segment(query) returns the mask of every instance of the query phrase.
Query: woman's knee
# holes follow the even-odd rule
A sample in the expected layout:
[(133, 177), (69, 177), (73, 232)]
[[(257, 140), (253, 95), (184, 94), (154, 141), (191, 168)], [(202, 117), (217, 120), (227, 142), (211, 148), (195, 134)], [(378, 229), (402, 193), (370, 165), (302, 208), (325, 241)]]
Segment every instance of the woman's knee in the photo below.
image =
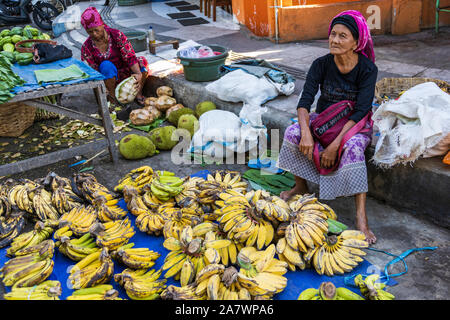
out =
[(118, 75), (118, 71), (116, 66), (110, 61), (108, 60), (104, 60), (99, 66), (99, 71), (106, 79), (117, 78)]
[(300, 125), (297, 123), (290, 125), (285, 131), (284, 136), (285, 141), (286, 140), (288, 140), (293, 143), (299, 143), (301, 138), (301, 132)]

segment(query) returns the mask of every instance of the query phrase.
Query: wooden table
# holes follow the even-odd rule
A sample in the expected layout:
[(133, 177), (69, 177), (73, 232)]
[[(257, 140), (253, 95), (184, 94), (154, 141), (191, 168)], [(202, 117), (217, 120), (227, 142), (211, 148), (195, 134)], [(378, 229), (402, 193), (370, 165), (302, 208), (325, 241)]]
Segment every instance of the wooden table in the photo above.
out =
[[(3, 165), (0, 166), (0, 176), (10, 175), (51, 164), (90, 152), (96, 152), (108, 148), (111, 159), (113, 163), (117, 163), (118, 159), (118, 154), (115, 142), (112, 122), (108, 108), (106, 94), (106, 88), (102, 79), (80, 83), (67, 85), (52, 85), (40, 88), (36, 90), (20, 93), (7, 102), (10, 103), (21, 102), (30, 106), (61, 114), (70, 118), (79, 120), (102, 126), (104, 127), (106, 138), (88, 143), (82, 145), (60, 150), (20, 161)], [(98, 109), (101, 119), (95, 118), (87, 114), (62, 106), (60, 103), (55, 105), (39, 100), (41, 97), (58, 94), (71, 93), (92, 88), (97, 99)]]

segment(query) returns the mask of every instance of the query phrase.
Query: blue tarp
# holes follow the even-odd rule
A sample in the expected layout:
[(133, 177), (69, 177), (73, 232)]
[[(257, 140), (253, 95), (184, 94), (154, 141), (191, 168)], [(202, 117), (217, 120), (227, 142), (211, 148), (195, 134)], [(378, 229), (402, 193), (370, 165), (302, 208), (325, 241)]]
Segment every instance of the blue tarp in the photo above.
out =
[[(12, 70), (25, 81), (25, 84), (21, 86), (17, 86), (11, 90), (15, 94), (17, 94), (26, 91), (38, 89), (40, 87), (44, 87), (48, 85), (57, 84), (67, 85), (80, 83), (90, 81), (100, 80), (104, 80), (104, 76), (100, 73), (89, 66), (85, 63), (79, 60), (72, 57), (44, 64), (36, 64), (32, 63), (28, 65), (23, 66), (16, 63), (13, 65)], [(89, 75), (89, 78), (80, 79), (76, 79), (68, 81), (62, 82), (55, 82), (38, 84), (34, 71), (38, 70), (51, 69), (59, 69), (68, 67), (73, 64), (79, 67), (81, 70)]]
[[(274, 296), (274, 300), (296, 300), (301, 292), (308, 288), (318, 288), (322, 282), (329, 281), (333, 283), (338, 287), (345, 287), (359, 294), (359, 289), (344, 284), (344, 278), (361, 273), (367, 274), (381, 271), (377, 268), (365, 260), (351, 272), (343, 275), (337, 275), (332, 277), (318, 275), (314, 269), (307, 269), (300, 271), (289, 271), (284, 275), (288, 280), (288, 284), (284, 291)], [(156, 270), (162, 267), (165, 257), (170, 252), (161, 245), (164, 241), (164, 236), (151, 236), (139, 231), (135, 225), (135, 221), (136, 217), (128, 212), (128, 216), (135, 229), (136, 233), (129, 241), (135, 243), (135, 248), (146, 247), (161, 254), (152, 268)], [(69, 289), (70, 285), (68, 279), (70, 267), (76, 263), (63, 255), (55, 247), (54, 263), (54, 270), (48, 280), (57, 280), (61, 282), (62, 292), (60, 299), (65, 300), (66, 297), (71, 295), (73, 290)], [(110, 282), (119, 293), (119, 297), (128, 299), (125, 290), (112, 279)], [(9, 259), (6, 256), (7, 247), (0, 249), (0, 267)], [(114, 261), (114, 274), (121, 273), (126, 267)], [(205, 177), (210, 171), (203, 170), (191, 176)], [(166, 284), (180, 286), (179, 282), (169, 278)], [(118, 205), (127, 211), (126, 204), (122, 198)], [(391, 279), (388, 285), (395, 285), (397, 282)], [(12, 289), (6, 286), (6, 291), (8, 292)], [(165, 272), (164, 270), (162, 278)]]

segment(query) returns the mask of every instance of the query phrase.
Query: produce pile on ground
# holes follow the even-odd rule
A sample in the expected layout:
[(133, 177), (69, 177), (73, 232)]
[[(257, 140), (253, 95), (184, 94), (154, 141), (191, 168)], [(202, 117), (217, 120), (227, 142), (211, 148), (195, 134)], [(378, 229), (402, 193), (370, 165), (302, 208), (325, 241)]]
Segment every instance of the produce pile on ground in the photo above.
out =
[[(138, 300), (169, 299), (250, 300), (271, 299), (286, 288), (288, 280), (284, 275), (290, 270), (298, 272), (306, 268), (313, 268), (320, 274), (334, 275), (349, 272), (358, 265), (368, 244), (361, 232), (348, 229), (337, 221), (336, 213), (312, 195), (297, 196), (288, 202), (261, 190), (249, 190), (247, 182), (242, 180), (239, 172), (219, 170), (208, 175), (206, 179), (195, 177), (177, 177), (174, 173), (145, 166), (134, 169), (125, 175), (111, 192), (91, 174), (79, 173), (68, 179), (52, 173), (41, 179), (6, 180), (0, 186), (0, 247), (7, 247), (8, 260), (0, 270), (0, 280), (12, 290), (4, 295), (5, 299), (59, 299), (62, 284), (48, 280), (54, 267), (52, 258), (57, 250), (76, 264), (70, 269), (69, 280), (74, 291), (68, 300), (106, 300), (119, 299), (117, 291), (112, 288), (111, 280), (122, 286), (130, 299)], [(153, 249), (144, 247), (138, 248), (130, 240), (137, 231), (164, 238), (163, 246), (170, 252), (164, 257)], [(380, 291), (384, 288), (372, 278), (363, 279), (359, 276), (354, 279), (365, 298), (372, 299), (391, 296)], [(298, 298), (335, 297), (328, 285), (318, 291), (311, 290)], [(131, 223), (127, 214), (117, 203), (122, 196), (129, 212), (136, 217), (135, 224)], [(114, 273), (114, 261), (127, 267), (120, 273)], [(24, 232), (25, 220), (36, 224), (31, 231)], [(157, 259), (165, 259), (160, 270), (152, 269)], [(165, 285), (168, 278), (179, 281), (180, 285)], [(338, 295), (344, 299), (355, 298), (347, 292)]]
[[(155, 127), (147, 134), (131, 134), (125, 137), (120, 141), (119, 148), (120, 153), (125, 159), (132, 160), (141, 159), (152, 156), (163, 150), (171, 150), (179, 141), (181, 135), (173, 135), (176, 129), (184, 129), (188, 133), (182, 136), (191, 138), (199, 128), (199, 122), (198, 118), (205, 112), (216, 109), (215, 103), (208, 101), (204, 101), (200, 103), (193, 109), (184, 106), (175, 100), (173, 89), (167, 86), (162, 86), (156, 89), (156, 97), (149, 97), (145, 99), (144, 107), (131, 111), (129, 118), (131, 125), (140, 127), (145, 126)], [(133, 95), (134, 92), (127, 93), (125, 86), (116, 95), (125, 97), (129, 95)], [(167, 119), (168, 125), (159, 126)]]

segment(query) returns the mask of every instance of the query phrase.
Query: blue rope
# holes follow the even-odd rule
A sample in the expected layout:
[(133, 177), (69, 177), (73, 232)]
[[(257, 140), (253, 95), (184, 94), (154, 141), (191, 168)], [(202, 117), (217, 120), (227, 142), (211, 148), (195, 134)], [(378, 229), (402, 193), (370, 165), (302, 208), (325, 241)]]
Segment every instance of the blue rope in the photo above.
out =
[[(367, 248), (367, 249), (378, 252), (384, 253), (395, 258), (385, 265), (384, 271), (384, 275), (380, 275), (379, 281), (386, 284), (389, 282), (390, 278), (400, 276), (408, 272), (408, 267), (404, 259), (410, 254), (416, 251), (430, 250), (434, 250), (439, 247), (424, 247), (422, 248), (416, 248), (408, 250), (398, 255), (393, 254), (383, 250), (372, 248)], [(403, 272), (398, 273), (389, 275), (388, 269), (389, 265), (393, 264), (399, 262), (397, 261), (402, 261), (404, 265), (405, 269)], [(356, 277), (356, 274), (352, 276), (348, 276), (344, 278), (344, 284), (351, 286), (356, 287), (353, 278)], [(363, 274), (362, 275), (367, 278), (368, 274)], [(380, 280), (385, 279), (385, 282)]]

